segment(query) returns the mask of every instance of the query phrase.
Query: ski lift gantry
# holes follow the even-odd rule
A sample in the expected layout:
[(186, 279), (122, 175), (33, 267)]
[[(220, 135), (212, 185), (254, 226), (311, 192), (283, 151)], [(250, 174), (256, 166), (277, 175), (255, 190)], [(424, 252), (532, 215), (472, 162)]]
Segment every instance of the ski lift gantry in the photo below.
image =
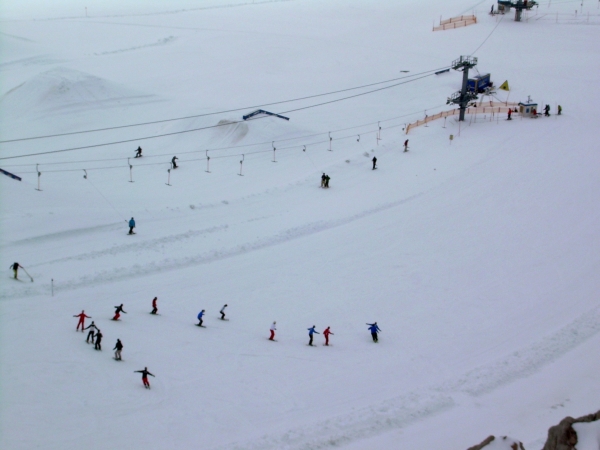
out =
[(515, 1), (509, 0), (498, 0), (498, 11), (504, 14), (510, 12), (511, 7), (515, 9), (515, 21), (521, 21), (522, 14), (523, 10), (530, 10), (539, 4), (533, 0), (519, 0)]

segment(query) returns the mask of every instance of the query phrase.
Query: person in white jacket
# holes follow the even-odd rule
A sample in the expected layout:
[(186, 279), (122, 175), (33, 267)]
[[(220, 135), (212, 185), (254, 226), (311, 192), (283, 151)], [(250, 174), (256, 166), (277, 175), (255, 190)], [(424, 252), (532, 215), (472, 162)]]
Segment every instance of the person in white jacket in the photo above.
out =
[(269, 340), (274, 340), (276, 328), (276, 321), (274, 321), (270, 328), (270, 336)]

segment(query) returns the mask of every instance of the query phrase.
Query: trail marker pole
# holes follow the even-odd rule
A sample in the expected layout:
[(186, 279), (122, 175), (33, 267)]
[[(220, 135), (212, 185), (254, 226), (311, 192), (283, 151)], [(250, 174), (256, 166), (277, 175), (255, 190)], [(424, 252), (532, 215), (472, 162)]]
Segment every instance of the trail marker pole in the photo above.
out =
[(332, 151), (332, 139), (330, 131), (329, 134), (329, 151)]
[(449, 137), (449, 139), (450, 145), (451, 145), (454, 138), (455, 137), (451, 134)]
[(36, 164), (36, 168), (38, 179), (38, 181), (36, 190), (41, 191), (42, 191), (40, 187), (40, 181), (41, 173), (38, 169), (39, 164)]
[(246, 155), (242, 154), (242, 160), (240, 160), (240, 173), (237, 175), (242, 176), (243, 176), (243, 172), (242, 174), (243, 168), (243, 162), (245, 158), (245, 156)]
[(54, 294), (54, 288), (53, 279), (51, 279), (51, 295), (53, 298)]
[(132, 178), (132, 170), (133, 166), (130, 163), (130, 158), (128, 158), (128, 163), (130, 171), (130, 178), (129, 182), (132, 183), (134, 182)]
[(445, 115), (444, 119), (444, 123), (443, 128), (446, 128), (446, 121), (447, 117)]
[(360, 135), (358, 135), (357, 142), (360, 142)]
[(273, 158), (272, 162), (277, 162), (276, 157), (276, 147), (274, 145), (274, 141), (272, 141), (273, 153)]
[(206, 171), (204, 172), (211, 173), (209, 169), (210, 156), (208, 154), (208, 150), (206, 150), (207, 167)]
[(83, 178), (86, 179), (87, 179), (87, 173), (86, 169), (83, 169), (84, 173), (84, 174)]
[(170, 182), (170, 178), (171, 168), (169, 168), (168, 171), (168, 183), (167, 181), (166, 185), (171, 186)]
[(378, 122), (378, 129), (376, 138), (377, 144), (378, 146), (379, 140), (381, 140), (381, 129), (382, 129), (380, 125), (380, 122)]

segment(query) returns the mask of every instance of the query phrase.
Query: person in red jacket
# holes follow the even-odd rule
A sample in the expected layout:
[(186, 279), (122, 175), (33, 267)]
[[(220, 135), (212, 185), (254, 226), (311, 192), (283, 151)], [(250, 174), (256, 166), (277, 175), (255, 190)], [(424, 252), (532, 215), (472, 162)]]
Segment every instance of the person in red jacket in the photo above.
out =
[(82, 312), (80, 314), (72, 316), (75, 317), (79, 317), (79, 321), (77, 326), (76, 331), (79, 331), (79, 327), (81, 326), (81, 332), (84, 332), (85, 324), (84, 326), (85, 318), (91, 318), (91, 317), (86, 315), (83, 309)]
[(152, 299), (152, 305), (153, 311), (152, 309), (151, 314), (157, 314), (157, 297), (154, 297), (153, 301)]
[(324, 330), (323, 334), (325, 338), (325, 344), (323, 345), (328, 346), (329, 344), (329, 337), (330, 333), (331, 335), (335, 334), (330, 331), (330, 327), (329, 326)]

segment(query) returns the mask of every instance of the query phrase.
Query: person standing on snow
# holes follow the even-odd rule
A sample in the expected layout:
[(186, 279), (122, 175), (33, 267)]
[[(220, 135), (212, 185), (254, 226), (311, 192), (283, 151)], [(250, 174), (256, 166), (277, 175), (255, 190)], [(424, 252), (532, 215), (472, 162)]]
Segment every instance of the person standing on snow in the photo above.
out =
[(114, 307), (115, 309), (115, 314), (112, 320), (119, 320), (121, 312), (126, 314), (126, 313), (123, 308), (123, 304)]
[(319, 334), (315, 329), (315, 325), (312, 326), (312, 327), (308, 329), (309, 333), (309, 346), (313, 346), (313, 335), (316, 334), (314, 333)]
[(225, 304), (220, 311), (221, 316), (221, 320), (226, 320), (225, 317), (225, 310), (228, 306), (229, 305)]
[(409, 139), (405, 140), (404, 145), (404, 152), (408, 152), (408, 144), (409, 140), (407, 140)]
[(84, 332), (84, 326), (85, 328), (84, 321), (85, 323), (85, 318), (91, 318), (91, 317), (86, 315), (84, 311), (83, 309), (82, 312), (80, 314), (72, 316), (75, 317), (79, 317), (79, 321), (77, 326), (76, 331), (79, 331), (79, 327), (81, 326), (81, 332)]
[(550, 115), (550, 105), (547, 104), (544, 109), (544, 115), (547, 117), (551, 116)]
[(150, 389), (150, 384), (148, 380), (148, 375), (155, 377), (154, 376), (154, 375), (150, 373), (147, 369), (147, 367), (146, 367), (142, 370), (134, 371), (134, 373), (141, 373), (142, 375), (142, 380), (145, 388)]
[(507, 120), (512, 120), (511, 116), (512, 114), (512, 108), (509, 108), (507, 115), (508, 115)]
[(151, 314), (157, 314), (157, 297), (154, 297), (153, 301), (152, 299), (152, 305), (153, 311), (152, 309)]
[(203, 310), (200, 311), (197, 317), (199, 321), (200, 322), (196, 325), (202, 327), (203, 325), (203, 316), (205, 312), (204, 308)]
[(330, 331), (330, 327), (329, 326), (324, 330), (323, 334), (325, 338), (325, 346), (329, 346), (329, 335), (331, 335), (335, 334)]
[(179, 159), (175, 156), (174, 156), (171, 161), (172, 163), (172, 168), (174, 169), (178, 168), (177, 163), (176, 165), (176, 160), (177, 160)]
[(329, 184), (330, 178), (328, 175), (325, 175), (325, 182), (324, 186), (325, 188), (329, 188)]
[(269, 340), (274, 340), (276, 328), (276, 321), (274, 321), (270, 328), (270, 335)]
[(86, 330), (90, 330), (86, 339), (86, 343), (89, 343), (91, 338), (91, 343), (94, 344), (94, 341), (95, 331), (98, 331), (98, 329), (94, 323), (94, 321), (93, 320), (89, 326), (84, 329)]
[(378, 337), (377, 333), (381, 331), (377, 325), (377, 322), (372, 323), (374, 324), (365, 324), (369, 326), (369, 331), (371, 332), (372, 338), (374, 342), (378, 342)]
[(127, 234), (134, 234), (134, 232), (133, 230), (136, 226), (135, 222), (133, 217), (132, 217), (129, 222), (129, 233)]
[(136, 158), (142, 157), (142, 150), (140, 146), (139, 146), (137, 150), (136, 151), (135, 159)]
[(115, 360), (121, 360), (121, 352), (123, 348), (123, 344), (121, 343), (120, 339), (117, 339), (117, 341), (115, 347), (112, 349), (115, 350)]
[(12, 264), (11, 267), (14, 273), (14, 279), (18, 279), (18, 269), (20, 268), (24, 268), (17, 262), (16, 262)]
[(562, 106), (560, 105), (558, 105), (558, 111), (557, 115), (561, 115), (562, 111)]
[(376, 168), (377, 158), (374, 156), (372, 160), (373, 164), (372, 170), (375, 170)]
[(98, 328), (96, 335), (95, 350), (101, 350), (101, 341), (103, 336), (100, 330)]

